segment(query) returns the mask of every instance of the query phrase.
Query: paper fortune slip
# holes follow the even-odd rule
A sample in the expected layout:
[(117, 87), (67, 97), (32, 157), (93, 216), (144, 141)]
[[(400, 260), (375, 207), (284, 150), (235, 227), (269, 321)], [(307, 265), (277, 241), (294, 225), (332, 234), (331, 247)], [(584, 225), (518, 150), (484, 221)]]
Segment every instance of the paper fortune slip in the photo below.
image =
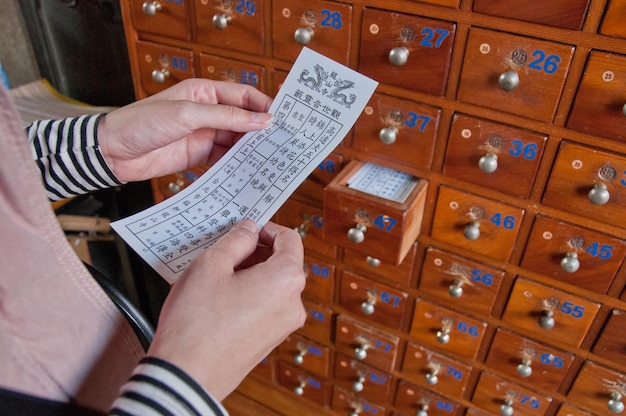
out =
[(303, 48), (268, 111), (275, 117), (267, 128), (246, 134), (210, 169), (181, 192), (158, 204), (134, 215), (110, 224), (120, 237), (166, 280), (172, 283), (203, 249), (210, 247), (235, 224), (246, 218), (253, 219), (260, 227), (265, 224), (296, 189), (345, 137), (354, 124), (377, 87), (378, 83), (308, 48)]

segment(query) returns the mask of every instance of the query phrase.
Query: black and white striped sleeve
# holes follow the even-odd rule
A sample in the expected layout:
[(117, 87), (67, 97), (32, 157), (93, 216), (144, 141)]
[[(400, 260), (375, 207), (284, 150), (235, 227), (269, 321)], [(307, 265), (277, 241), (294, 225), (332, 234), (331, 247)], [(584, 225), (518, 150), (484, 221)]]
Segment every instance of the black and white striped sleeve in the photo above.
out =
[(97, 126), (104, 114), (97, 114), (57, 120), (38, 120), (26, 128), (27, 133), (33, 157), (40, 171), (49, 199), (56, 200), (87, 193), (91, 191), (121, 184), (109, 168), (100, 151), (97, 139)]
[(110, 416), (228, 416), (228, 413), (221, 404), (213, 399), (210, 394), (182, 370), (166, 361), (152, 357), (144, 357), (136, 368), (128, 382), (122, 387), (120, 395), (115, 401), (110, 411)]

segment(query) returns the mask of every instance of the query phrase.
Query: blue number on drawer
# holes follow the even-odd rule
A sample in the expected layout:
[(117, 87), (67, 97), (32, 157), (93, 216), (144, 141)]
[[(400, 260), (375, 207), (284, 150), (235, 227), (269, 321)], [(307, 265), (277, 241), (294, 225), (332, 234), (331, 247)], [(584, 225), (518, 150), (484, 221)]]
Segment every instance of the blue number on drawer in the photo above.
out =
[(369, 376), (370, 381), (375, 384), (382, 385), (383, 385), (387, 382), (388, 378), (383, 375), (380, 375), (372, 373), (370, 373)]
[(318, 165), (318, 168), (326, 172), (330, 173), (334, 173), (335, 169), (335, 162), (332, 160), (325, 160)]
[(621, 179), (620, 183), (625, 186), (626, 186), (626, 171), (624, 171), (625, 178)]
[(174, 3), (176, 5), (182, 5), (184, 2), (184, 0), (167, 0), (168, 3)]
[(582, 318), (584, 315), (585, 306), (576, 305), (573, 303), (569, 301), (565, 301), (561, 306), (560, 311), (564, 314), (572, 316), (574, 318)]
[(548, 74), (554, 74), (558, 70), (561, 60), (560, 56), (556, 55), (548, 55), (547, 57), (545, 52), (541, 50), (535, 50), (532, 54), (536, 59), (529, 64), (529, 67), (536, 70), (542, 71)]
[(384, 303), (391, 304), (394, 308), (398, 307), (402, 299), (400, 296), (394, 295), (391, 294), (385, 291), (381, 293), (381, 301)]
[(491, 217), (490, 222), (499, 227), (503, 227), (508, 230), (514, 229), (516, 224), (516, 217), (511, 215), (503, 217), (501, 213), (496, 213)]
[(373, 345), (374, 343), (374, 348), (378, 350), (382, 350), (384, 353), (388, 353), (393, 350), (393, 345), (378, 339), (375, 339)]
[(334, 29), (341, 29), (342, 25), (342, 17), (340, 12), (335, 11), (331, 11), (328, 9), (322, 9), (321, 14), (323, 18), (321, 24), (322, 27), (330, 27)]
[(412, 128), (419, 124), (419, 131), (424, 132), (432, 117), (420, 114), (410, 111), (407, 118), (405, 121), (405, 126)]
[(461, 381), (463, 378), (463, 372), (449, 365), (448, 364), (446, 374), (451, 376), (455, 379), (459, 381)]
[(519, 395), (520, 400), (520, 404), (529, 406), (530, 408), (535, 409), (539, 409), (541, 404), (541, 403), (538, 399), (522, 394)]
[(483, 273), (481, 270), (477, 269), (473, 269), (472, 271), (471, 280), (475, 282), (479, 282), (486, 286), (491, 286), (493, 282), (494, 277), (493, 274), (489, 273)]
[(328, 267), (317, 265), (319, 264), (313, 264), (311, 267), (311, 271), (317, 276), (319, 276), (327, 280), (330, 276), (330, 271)]
[(433, 29), (428, 27), (424, 27), (421, 32), (425, 37), (421, 40), (420, 45), (421, 46), (432, 48), (439, 48), (447, 36), (451, 33), (447, 29), (437, 28)]
[(476, 326), (472, 325), (468, 325), (467, 322), (461, 321), (457, 323), (457, 330), (461, 333), (466, 333), (470, 335), (471, 337), (475, 337), (479, 336), (480, 332), (480, 329)]
[(253, 16), (255, 13), (255, 3), (254, 1), (246, 0), (237, 0), (235, 8), (235, 11), (239, 13), (248, 15), (249, 16)]
[(604, 260), (612, 258), (612, 253), (614, 249), (614, 246), (607, 244), (601, 244), (597, 242), (593, 242), (584, 250), (593, 257), (597, 257)]
[(182, 71), (186, 71), (188, 68), (188, 63), (186, 57), (172, 56), (171, 61), (171, 66), (175, 68)]
[(256, 72), (252, 71), (249, 72), (241, 69), (239, 83), (249, 85), (255, 87), (258, 85), (258, 76)]
[(397, 220), (385, 215), (380, 215), (375, 218), (374, 223), (379, 229), (390, 232), (394, 226), (395, 225), (397, 224)]
[(444, 411), (448, 413), (450, 413), (454, 412), (454, 406), (452, 403), (443, 401), (441, 400), (437, 400), (436, 403), (436, 408), (439, 410)]
[(516, 157), (523, 156), (524, 159), (529, 160), (534, 160), (537, 155), (537, 151), (539, 147), (537, 144), (533, 143), (526, 144), (520, 140), (516, 139), (511, 142), (511, 144), (513, 147), (509, 152), (510, 155)]
[(540, 360), (542, 364), (546, 365), (551, 366), (558, 369), (563, 368), (564, 364), (564, 359), (563, 357), (555, 356), (549, 353), (545, 353), (540, 355)]

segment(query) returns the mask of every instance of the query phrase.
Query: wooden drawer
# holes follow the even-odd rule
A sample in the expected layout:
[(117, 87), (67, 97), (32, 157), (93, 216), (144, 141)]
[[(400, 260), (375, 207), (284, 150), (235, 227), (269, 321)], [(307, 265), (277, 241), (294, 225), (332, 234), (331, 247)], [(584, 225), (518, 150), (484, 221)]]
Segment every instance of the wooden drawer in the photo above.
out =
[(509, 415), (513, 414), (518, 415), (540, 416), (546, 414), (548, 407), (553, 399), (540, 394), (534, 391), (518, 385), (487, 372), (482, 372), (471, 400), (476, 405), (495, 414)]
[(458, 93), (458, 99), (474, 104), (547, 122), (551, 122), (555, 114), (574, 50), (572, 46), (472, 27), (468, 40)]
[(492, 343), (485, 364), (509, 375), (518, 382), (548, 391), (556, 391), (559, 387), (570, 368), (574, 358), (573, 354), (550, 347), (503, 329), (498, 329)]
[(295, 2), (287, 0), (272, 0), (272, 29), (273, 57), (291, 62), (293, 62), (304, 45), (342, 64), (347, 65), (351, 43), (352, 5), (322, 0), (311, 0), (307, 2)]
[(624, 226), (623, 214), (626, 210), (626, 156), (564, 141), (560, 146), (556, 160), (550, 176), (542, 202), (546, 205), (618, 226)]
[(160, 202), (165, 199), (176, 194), (188, 186), (203, 174), (208, 169), (205, 167), (196, 167), (169, 175), (152, 179), (151, 182), (153, 194), (156, 203)]
[(591, 413), (584, 411), (573, 406), (568, 404), (562, 404), (559, 408), (558, 413), (557, 411), (556, 416), (593, 416)]
[(306, 275), (306, 285), (302, 295), (305, 298), (317, 302), (328, 304), (332, 303), (335, 283), (335, 264), (329, 261), (315, 258), (305, 252), (304, 263), (304, 268)]
[(325, 379), (306, 372), (292, 365), (282, 362), (278, 362), (277, 369), (277, 380), (280, 385), (289, 390), (295, 395), (309, 400), (321, 406), (325, 407), (330, 404), (331, 384)]
[(431, 233), (432, 237), (439, 240), (498, 260), (507, 261), (515, 245), (520, 225), (525, 211), (499, 202), (444, 186), (440, 186)]
[(384, 416), (386, 413), (386, 408), (380, 404), (372, 402), (362, 397), (358, 396), (354, 393), (348, 390), (340, 388), (335, 385), (333, 389), (333, 395), (331, 405), (332, 410), (341, 415), (350, 415), (355, 414), (369, 416)]
[(226, 58), (205, 54), (200, 54), (201, 77), (222, 81), (244, 84), (252, 86), (262, 91), (265, 91), (265, 69), (263, 66)]
[(283, 360), (299, 367), (308, 372), (324, 377), (328, 377), (330, 373), (331, 352), (329, 347), (323, 345), (297, 334), (291, 334), (278, 346), (278, 357)]
[[(398, 171), (375, 165), (352, 160), (336, 178), (325, 188), (324, 207), (324, 239), (328, 241), (365, 255), (396, 265), (400, 264), (412, 247), (420, 231), (427, 190), (427, 182)], [(401, 201), (389, 199), (385, 193), (396, 178), (409, 185)], [(354, 188), (356, 182), (369, 184), (373, 193), (368, 193)], [(373, 167), (366, 176), (361, 174), (369, 167)], [(360, 174), (365, 179), (357, 181), (353, 178)]]
[(339, 315), (337, 319), (335, 339), (335, 344), (338, 351), (355, 358), (362, 362), (377, 368), (386, 372), (392, 372), (396, 363), (400, 341), (399, 337), (388, 332), (373, 327), (343, 315)]
[(408, 293), (407, 293), (362, 277), (349, 271), (344, 271), (342, 277), (339, 303), (342, 307), (361, 318), (375, 322), (390, 328), (401, 329), (403, 323), (407, 314)]
[(413, 246), (400, 264), (396, 265), (380, 261), (381, 260), (370, 256), (365, 256), (348, 250), (344, 250), (343, 261), (348, 265), (354, 266), (367, 274), (373, 274), (383, 278), (387, 281), (395, 282), (405, 286), (409, 286), (413, 272), (415, 258), (418, 244), (414, 242)]
[(457, 402), (404, 380), (400, 380), (394, 402), (395, 407), (401, 411), (395, 415), (404, 416), (423, 415), (419, 411), (423, 411), (430, 416), (454, 416), (460, 414), (461, 407)]
[(280, 414), (275, 412), (238, 392), (235, 392), (224, 399), (222, 403), (229, 413), (229, 416), (246, 416), (252, 414), (256, 416), (280, 416)]
[(408, 166), (426, 169), (430, 169), (441, 111), (439, 108), (380, 94), (375, 94), (370, 101), (354, 127), (354, 135), (352, 147), (362, 152), (403, 163)]
[(558, 27), (574, 30), (580, 30), (584, 21), (590, 0), (558, 0), (547, 2), (540, 0), (533, 0), (516, 3), (514, 8), (502, 1), (494, 0), (475, 0), (473, 4), (473, 10), (476, 12), (526, 21), (534, 23)]
[(529, 237), (521, 263), (524, 268), (573, 285), (602, 294), (606, 293), (622, 263), (626, 252), (626, 242), (614, 237), (544, 216), (537, 216)]
[(626, 340), (624, 337), (624, 330), (626, 327), (626, 313), (622, 310), (614, 309), (610, 315), (601, 333), (593, 347), (592, 352), (597, 355), (620, 363), (624, 358), (624, 351), (626, 351)]
[(545, 285), (520, 277), (516, 281), (504, 312), (502, 319), (512, 327), (518, 328), (530, 336), (549, 343), (557, 340), (562, 343), (576, 347), (580, 346), (600, 307), (599, 304)]
[(583, 78), (579, 86), (567, 123), (567, 127), (590, 134), (620, 141), (626, 140), (626, 130), (623, 126), (626, 121), (626, 56), (596, 51), (591, 51)]
[(325, 159), (318, 166), (296, 190), (295, 193), (302, 196), (313, 199), (320, 202), (323, 202), (323, 197), (324, 189), (336, 176), (343, 169), (343, 158), (341, 155), (332, 153)]
[(337, 354), (334, 369), (334, 383), (345, 390), (354, 392), (358, 397), (362, 397), (376, 403), (385, 403), (389, 400), (393, 379), (391, 374), (383, 372), (365, 364), (355, 359), (342, 354)]
[(447, 352), (463, 358), (472, 359), (476, 357), (487, 327), (487, 323), (433, 304), (423, 300), (417, 299), (415, 306), (410, 335), (421, 344), (429, 348)]
[(278, 224), (293, 228), (300, 233), (304, 247), (307, 252), (312, 252), (317, 253), (329, 258), (335, 258), (337, 249), (333, 244), (323, 240), (323, 232), (325, 225), (323, 210), (314, 206), (292, 199), (287, 200), (276, 213), (274, 219)]
[(406, 351), (402, 367), (402, 376), (408, 380), (426, 388), (455, 398), (462, 398), (469, 381), (471, 369), (470, 366), (461, 362), (427, 349), (413, 342), (409, 342)]
[(466, 309), (479, 314), (490, 315), (500, 287), (504, 277), (504, 271), (496, 268), (467, 259), (451, 253), (445, 252), (433, 247), (428, 247), (420, 277), (419, 289), (421, 293), (427, 294), (453, 307)]
[(161, 91), (170, 87), (184, 79), (190, 78), (194, 77), (193, 53), (189, 50), (143, 41), (137, 41), (137, 50), (139, 65), (141, 86), (147, 95), (151, 95)]
[(306, 320), (304, 326), (298, 330), (298, 333), (325, 344), (330, 344), (331, 338), (333, 319), (333, 310), (327, 307), (306, 300), (302, 300), (307, 314)]
[(384, 84), (396, 85), (416, 91), (441, 96), (445, 93), (456, 27), (454, 23), (414, 16), (402, 13), (366, 8), (363, 15), (358, 71)]
[(195, 20), (197, 41), (203, 44), (225, 49), (239, 51), (257, 55), (261, 55), (264, 50), (264, 0), (217, 1), (195, 0)]
[(583, 409), (589, 410), (595, 414), (604, 415), (622, 413), (624, 409), (623, 398), (625, 392), (626, 380), (626, 374), (615, 370), (607, 368), (590, 361), (586, 361), (567, 395), (568, 400), (575, 404)]
[(528, 198), (535, 181), (536, 174), (543, 154), (547, 136), (542, 134), (527, 131), (497, 123), (461, 114), (456, 114), (453, 119), (452, 127), (450, 132), (443, 171), (445, 175), (522, 198)]
[(600, 27), (599, 33), (606, 35), (626, 38), (626, 27), (623, 23), (624, 16), (626, 15), (626, 1), (622, 0), (610, 0), (606, 9), (603, 21)]
[(137, 31), (142, 32), (155, 33), (161, 35), (178, 39), (190, 39), (190, 13), (189, 6), (190, 0), (179, 0), (175, 1), (167, 0), (130, 0), (130, 7), (133, 26)]

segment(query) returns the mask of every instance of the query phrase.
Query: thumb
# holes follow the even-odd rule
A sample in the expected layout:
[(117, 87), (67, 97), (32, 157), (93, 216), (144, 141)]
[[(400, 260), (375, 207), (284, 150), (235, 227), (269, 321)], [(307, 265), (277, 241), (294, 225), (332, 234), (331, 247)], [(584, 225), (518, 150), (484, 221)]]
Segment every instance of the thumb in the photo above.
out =
[(259, 227), (252, 219), (245, 219), (237, 224), (208, 249), (208, 256), (213, 258), (212, 267), (218, 266), (227, 268), (232, 271), (251, 255), (256, 250), (259, 239)]

